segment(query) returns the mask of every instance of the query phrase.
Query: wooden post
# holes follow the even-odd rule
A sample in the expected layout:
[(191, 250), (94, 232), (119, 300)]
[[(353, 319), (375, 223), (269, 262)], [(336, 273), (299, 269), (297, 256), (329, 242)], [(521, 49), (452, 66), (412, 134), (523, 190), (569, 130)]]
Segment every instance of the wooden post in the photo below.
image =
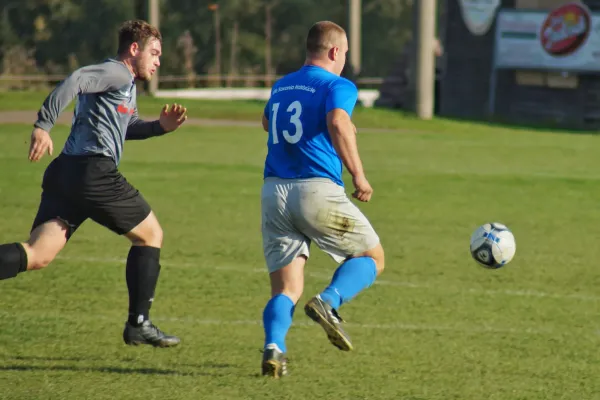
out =
[(272, 9), (274, 5), (271, 1), (265, 5), (265, 76), (266, 74), (265, 85), (267, 87), (271, 87), (273, 83), (271, 79), (272, 69), (272, 54), (271, 50), (272, 32)]
[(233, 28), (231, 38), (230, 59), (230, 63), (227, 80), (226, 86), (229, 87), (233, 86), (233, 82), (234, 76), (238, 75), (237, 72), (237, 52), (238, 42), (239, 26), (239, 22), (236, 20), (233, 25)]
[(217, 76), (218, 81), (217, 82), (217, 86), (220, 87), (221, 85), (221, 45), (220, 22), (220, 17), (219, 8), (218, 4), (214, 4), (214, 18), (215, 40), (215, 72)]
[(362, 13), (361, 0), (349, 0), (349, 52), (351, 65), (354, 75), (358, 75), (361, 69), (361, 19)]
[[(149, 23), (155, 27), (160, 30), (159, 24), (160, 24), (159, 18), (160, 10), (159, 4), (159, 0), (149, 0), (148, 8), (149, 12)], [(149, 83), (149, 91), (151, 95), (155, 95), (156, 91), (158, 90), (159, 82), (159, 72), (158, 68), (153, 77)]]
[(417, 115), (420, 119), (429, 119), (433, 118), (434, 106), (435, 70), (435, 41), (436, 15), (436, 0), (420, 0), (414, 5), (418, 7), (415, 33), (416, 31), (416, 80), (415, 107)]

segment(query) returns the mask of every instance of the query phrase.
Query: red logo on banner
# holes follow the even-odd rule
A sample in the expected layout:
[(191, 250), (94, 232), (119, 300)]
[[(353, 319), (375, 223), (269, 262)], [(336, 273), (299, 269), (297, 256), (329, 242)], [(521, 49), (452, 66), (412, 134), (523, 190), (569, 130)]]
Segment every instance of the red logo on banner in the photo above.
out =
[(559, 7), (549, 13), (542, 25), (540, 35), (542, 46), (549, 55), (558, 56), (565, 56), (573, 53), (584, 44), (588, 37), (591, 29), (591, 16), (589, 10), (583, 4), (575, 3), (570, 3)]

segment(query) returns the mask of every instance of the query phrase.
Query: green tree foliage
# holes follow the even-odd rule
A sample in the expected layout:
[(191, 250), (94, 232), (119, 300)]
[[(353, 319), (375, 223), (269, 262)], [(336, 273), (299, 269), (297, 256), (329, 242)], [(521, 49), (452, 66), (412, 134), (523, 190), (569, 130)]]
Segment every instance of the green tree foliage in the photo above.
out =
[[(272, 73), (283, 74), (298, 68), (304, 62), (304, 42), (307, 29), (317, 20), (331, 20), (347, 28), (347, 0), (161, 0), (160, 24), (164, 39), (161, 75), (178, 75), (189, 74), (190, 64), (194, 74), (207, 74), (212, 73), (265, 74), (270, 60)], [(64, 74), (79, 66), (99, 61), (116, 53), (117, 27), (123, 20), (134, 18), (147, 19), (147, 0), (0, 0), (0, 56), (3, 60), (10, 51), (19, 48), (32, 57), (39, 72)], [(363, 0), (362, 17), (362, 41), (363, 47), (361, 76), (385, 76), (411, 34), (411, 0)], [(268, 7), (270, 7), (271, 42), (269, 47), (266, 40)], [(220, 28), (218, 32), (221, 46), (216, 46), (217, 37), (216, 22), (218, 18)], [(220, 55), (220, 69), (215, 63)]]

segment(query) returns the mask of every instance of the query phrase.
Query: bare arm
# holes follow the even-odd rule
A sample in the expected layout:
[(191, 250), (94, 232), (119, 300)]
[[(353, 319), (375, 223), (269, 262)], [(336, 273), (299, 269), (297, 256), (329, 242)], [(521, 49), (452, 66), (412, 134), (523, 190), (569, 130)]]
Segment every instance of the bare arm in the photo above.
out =
[(269, 119), (268, 119), (270, 114), (269, 113), (270, 105), (269, 107), (270, 102), (270, 98), (265, 105), (262, 116), (262, 125), (263, 129), (265, 132), (269, 132)]
[(350, 117), (346, 111), (337, 108), (330, 111), (327, 115), (327, 124), (329, 133), (336, 151), (350, 174), (354, 177), (364, 176), (363, 168), (361, 160), (359, 156), (357, 144), (355, 127), (351, 121)]
[(364, 174), (363, 167), (358, 151), (356, 137), (356, 128), (351, 120), (351, 115), (356, 103), (358, 96), (358, 91), (355, 85), (346, 79), (342, 78), (332, 82), (326, 101), (327, 118), (326, 119), (328, 131), (333, 145), (338, 155), (351, 175), (355, 190), (353, 197), (365, 202), (370, 200), (373, 191)]
[(349, 172), (352, 176), (352, 179), (355, 190), (352, 197), (364, 202), (368, 202), (371, 198), (373, 190), (366, 178), (364, 172), (362, 162), (359, 155), (356, 137), (356, 127), (351, 121), (349, 114), (344, 109), (336, 108), (327, 113), (327, 123), (328, 129), (334, 148)]

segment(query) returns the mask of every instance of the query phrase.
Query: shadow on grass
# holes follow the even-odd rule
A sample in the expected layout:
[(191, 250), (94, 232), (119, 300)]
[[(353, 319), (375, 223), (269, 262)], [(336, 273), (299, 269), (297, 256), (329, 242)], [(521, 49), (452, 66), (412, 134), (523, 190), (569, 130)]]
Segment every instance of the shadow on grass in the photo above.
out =
[(174, 370), (147, 368), (132, 368), (110, 367), (88, 367), (66, 366), (52, 366), (30, 365), (5, 365), (0, 367), (0, 371), (62, 371), (85, 372), (115, 373), (122, 374), (137, 374), (160, 375), (179, 375), (183, 376), (202, 375), (211, 375), (213, 374), (181, 372)]
[[(158, 368), (144, 368), (109, 366), (95, 366), (61, 365), (29, 365), (21, 363), (19, 364), (12, 364), (0, 365), (0, 371), (60, 371), (83, 372), (92, 372), (122, 374), (164, 375), (183, 376), (225, 376), (231, 374), (223, 371), (232, 367), (232, 364), (210, 363), (206, 363), (195, 365), (184, 364), (177, 366), (186, 368), (187, 370), (168, 369)], [(17, 356), (8, 358), (9, 359), (23, 361), (38, 361), (43, 362), (70, 361), (72, 362), (98, 360), (97, 358), (93, 359), (73, 357), (39, 357)], [(212, 369), (222, 371), (209, 371)]]
[(29, 356), (13, 356), (4, 358), (9, 359), (23, 361), (45, 361), (49, 362), (58, 361), (73, 361), (77, 362), (86, 361), (99, 360), (99, 358), (85, 357), (51, 357)]

